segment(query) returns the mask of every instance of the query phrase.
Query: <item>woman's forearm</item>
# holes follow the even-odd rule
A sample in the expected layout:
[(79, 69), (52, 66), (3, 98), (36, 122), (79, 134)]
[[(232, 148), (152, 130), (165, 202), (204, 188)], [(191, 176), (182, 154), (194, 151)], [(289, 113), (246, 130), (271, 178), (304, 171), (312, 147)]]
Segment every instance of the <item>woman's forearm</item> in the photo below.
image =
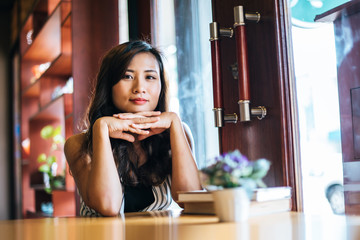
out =
[(109, 131), (105, 120), (98, 119), (93, 126), (93, 153), (86, 191), (89, 207), (93, 208), (104, 215), (116, 215), (120, 210), (122, 198), (122, 189), (113, 155), (109, 137)]
[(198, 174), (198, 170), (190, 147), (184, 132), (180, 119), (176, 115), (172, 121), (170, 129), (170, 137), (172, 156), (172, 185), (171, 189), (173, 198), (177, 201), (177, 191), (186, 191), (197, 190), (201, 189), (201, 186)]

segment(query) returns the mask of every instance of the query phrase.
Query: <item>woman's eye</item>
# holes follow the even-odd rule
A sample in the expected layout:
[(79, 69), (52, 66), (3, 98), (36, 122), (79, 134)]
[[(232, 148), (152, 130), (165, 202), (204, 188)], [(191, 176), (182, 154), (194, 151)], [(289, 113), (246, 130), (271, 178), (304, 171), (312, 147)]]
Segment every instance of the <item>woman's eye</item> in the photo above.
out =
[(131, 79), (134, 78), (130, 75), (126, 75), (122, 78), (125, 79)]
[(148, 76), (145, 78), (151, 80), (155, 80), (158, 79), (154, 76), (149, 75), (150, 76)]

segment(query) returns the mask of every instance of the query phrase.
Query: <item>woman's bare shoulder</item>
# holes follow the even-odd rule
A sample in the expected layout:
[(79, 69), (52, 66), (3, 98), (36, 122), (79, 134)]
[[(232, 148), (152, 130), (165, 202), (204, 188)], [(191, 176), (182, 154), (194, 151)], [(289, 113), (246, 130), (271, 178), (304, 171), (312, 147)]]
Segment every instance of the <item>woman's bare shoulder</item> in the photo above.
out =
[(81, 134), (77, 134), (70, 137), (66, 140), (64, 148), (64, 152), (66, 156), (68, 163), (70, 164), (77, 160), (78, 159), (83, 155), (82, 151), (83, 151), (82, 147), (86, 137), (85, 133), (79, 133)]

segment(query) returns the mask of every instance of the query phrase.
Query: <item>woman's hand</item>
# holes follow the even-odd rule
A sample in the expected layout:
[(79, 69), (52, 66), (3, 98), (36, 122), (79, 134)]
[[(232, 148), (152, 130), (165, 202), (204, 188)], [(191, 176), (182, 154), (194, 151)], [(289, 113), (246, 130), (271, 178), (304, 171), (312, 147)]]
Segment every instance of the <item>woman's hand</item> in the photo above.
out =
[(139, 131), (138, 136), (138, 140), (140, 141), (145, 139), (153, 135), (156, 135), (161, 133), (167, 129), (171, 127), (173, 120), (178, 117), (175, 113), (171, 112), (162, 112), (164, 113), (156, 112), (139, 112), (141, 113), (131, 114), (118, 114), (113, 116), (117, 116), (119, 119), (126, 120), (135, 119), (139, 117), (142, 118), (153, 118), (154, 116), (158, 116), (158, 121), (154, 122), (146, 121), (145, 120), (141, 123), (139, 122), (131, 124), (131, 128), (138, 129)]
[[(132, 123), (130, 127), (149, 132), (146, 134), (138, 134), (138, 140), (143, 140), (150, 136), (161, 133), (169, 128), (172, 159), (171, 190), (172, 196), (176, 202), (178, 200), (178, 191), (187, 191), (200, 190), (201, 186), (200, 181), (198, 176), (198, 172), (194, 157), (191, 150), (191, 142), (189, 141), (191, 134), (188, 128), (184, 128), (180, 119), (175, 113), (169, 112), (164, 112), (159, 115), (156, 115), (158, 121), (154, 122)], [(155, 115), (149, 114), (150, 112), (145, 113), (127, 114), (121, 114), (117, 115), (118, 118), (124, 120), (136, 119), (138, 117), (145, 118), (154, 117)]]
[[(146, 113), (144, 115), (138, 114), (129, 114), (125, 113), (123, 114), (117, 114), (112, 117), (104, 117), (100, 118), (95, 122), (94, 127), (98, 125), (103, 128), (108, 130), (109, 137), (113, 138), (122, 139), (131, 142), (135, 142), (135, 136), (133, 135), (138, 135), (145, 136), (149, 134), (148, 130), (132, 126), (135, 124), (148, 124), (155, 123), (159, 121), (159, 117), (155, 117), (161, 113), (150, 114)], [(123, 116), (123, 119), (119, 118)]]

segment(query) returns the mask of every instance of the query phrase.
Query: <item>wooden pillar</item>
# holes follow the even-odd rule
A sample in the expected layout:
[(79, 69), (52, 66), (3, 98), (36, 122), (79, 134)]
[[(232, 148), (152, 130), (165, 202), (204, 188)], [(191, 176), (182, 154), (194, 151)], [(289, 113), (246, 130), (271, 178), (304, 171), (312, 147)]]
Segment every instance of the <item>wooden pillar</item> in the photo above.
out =
[(72, 0), (72, 30), (73, 52), (73, 67), (74, 89), (74, 134), (79, 132), (78, 125), (83, 118), (89, 102), (89, 97), (90, 91), (98, 70), (101, 58), (109, 49), (118, 44), (119, 40), (118, 7), (118, 0), (101, 1), (93, 0)]
[[(80, 132), (79, 126), (84, 118), (89, 102), (90, 94), (99, 66), (102, 57), (109, 49), (118, 44), (119, 40), (118, 5), (118, 0), (96, 1), (98, 0), (72, 0), (72, 32), (73, 74), (74, 82), (73, 105), (73, 133), (75, 134)], [(79, 215), (79, 201), (76, 202), (76, 211)]]

